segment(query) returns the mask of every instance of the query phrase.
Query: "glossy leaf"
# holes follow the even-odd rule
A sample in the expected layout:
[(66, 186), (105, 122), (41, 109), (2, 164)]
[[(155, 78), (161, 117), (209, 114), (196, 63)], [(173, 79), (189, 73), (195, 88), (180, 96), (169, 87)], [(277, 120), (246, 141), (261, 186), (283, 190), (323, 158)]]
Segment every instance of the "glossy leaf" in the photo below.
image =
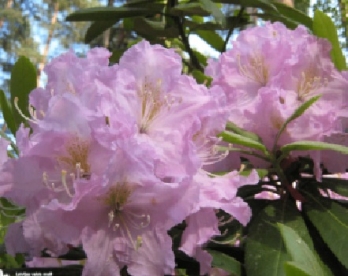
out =
[(110, 28), (120, 20), (118, 19), (114, 19), (116, 20), (102, 21), (94, 21), (88, 29), (85, 36), (85, 43), (89, 43), (90, 42), (94, 39), (100, 35), (105, 31)]
[(281, 14), (288, 18), (305, 26), (310, 29), (312, 29), (313, 24), (313, 20), (308, 16), (304, 13), (285, 4), (281, 3), (273, 2), (273, 4)]
[(257, 141), (262, 143), (262, 139), (257, 135), (251, 132), (246, 131), (239, 127), (233, 123), (232, 122), (228, 122), (226, 126), (226, 129), (240, 135), (250, 139), (253, 140)]
[(293, 261), (297, 266), (301, 268), (305, 273), (309, 275), (324, 276), (331, 276), (332, 274), (328, 268), (323, 264), (313, 249), (310, 249), (306, 243), (297, 232), (293, 229), (285, 225), (279, 223), (278, 226), (281, 232), (282, 237), (288, 253), (290, 254)]
[[(28, 108), (29, 104), (29, 95), (32, 90), (37, 87), (37, 76), (36, 69), (29, 59), (23, 56), (21, 56), (14, 65), (11, 74), (10, 86), (11, 96), (11, 105), (14, 106), (14, 102), (15, 98), (18, 98), (18, 106), (21, 111), (25, 116), (30, 117)], [(18, 127), (20, 123), (27, 121), (19, 113), (16, 108), (12, 109), (16, 123)]]
[(169, 14), (171, 15), (180, 16), (192, 16), (196, 15), (201, 16), (209, 16), (210, 14), (210, 12), (203, 8), (201, 4), (202, 3), (179, 3), (179, 4), (169, 10)]
[(97, 7), (93, 8), (89, 8), (80, 10), (73, 13), (67, 16), (66, 20), (69, 21), (108, 21), (117, 20), (120, 18), (139, 16), (143, 16), (156, 14), (159, 10), (143, 8), (117, 7), (112, 8), (108, 7), (109, 8), (101, 7)]
[(163, 22), (159, 22), (150, 20), (144, 17), (134, 17), (136, 18), (132, 18), (133, 22), (133, 30), (143, 37), (151, 41), (154, 40), (161, 38), (175, 38), (179, 36), (179, 32), (177, 28), (175, 27), (165, 28), (165, 23)]
[(13, 135), (15, 134), (17, 129), (18, 129), (18, 126), (15, 121), (11, 106), (7, 99), (3, 90), (0, 90), (0, 105), (1, 107), (4, 120), (7, 126)]
[(346, 69), (346, 61), (341, 49), (339, 42), (336, 28), (330, 17), (321, 11), (317, 9), (314, 14), (313, 25), (313, 33), (319, 37), (328, 39), (331, 43), (332, 47), (331, 54), (331, 58), (337, 69), (342, 70)]
[(276, 143), (277, 143), (280, 136), (285, 129), (289, 123), (301, 116), (305, 111), (317, 101), (320, 99), (321, 95), (317, 96), (315, 96), (305, 102), (298, 107), (294, 112), (285, 122), (282, 126), (277, 135), (276, 139)]
[(318, 198), (311, 195), (308, 192), (307, 195), (312, 200), (303, 206), (305, 212), (313, 224), (319, 232), (321, 237), (341, 263), (348, 269), (348, 261), (347, 257), (348, 247), (348, 210), (344, 207), (337, 203), (329, 199), (325, 198)]
[(217, 136), (221, 137), (226, 142), (233, 144), (242, 145), (251, 148), (257, 149), (265, 153), (267, 152), (267, 150), (265, 146), (259, 142), (248, 138), (238, 134), (228, 131), (224, 131)]
[(253, 219), (250, 223), (246, 241), (245, 256), (245, 261), (246, 275), (251, 276), (280, 276), (285, 275), (284, 266), (285, 262), (291, 261), (291, 256), (286, 249), (277, 224), (280, 223), (298, 231), (301, 238), (308, 244), (309, 248), (313, 249), (313, 245), (304, 222), (300, 213), (297, 209), (294, 203), (288, 200), (276, 200), (269, 203), (264, 209), (253, 216)]
[(265, 10), (269, 10), (276, 11), (277, 13), (277, 9), (274, 4), (267, 0), (214, 0), (214, 2), (226, 4), (231, 4), (240, 5), (245, 7), (249, 7), (260, 8)]
[(297, 150), (301, 151), (308, 150), (331, 150), (343, 153), (344, 154), (348, 154), (348, 147), (336, 144), (332, 144), (323, 142), (309, 141), (297, 141), (299, 142), (294, 142), (283, 146), (281, 149), (282, 153), (287, 153), (291, 151), (295, 151)]
[(221, 10), (217, 5), (217, 4), (210, 0), (199, 0), (200, 3), (204, 9), (211, 13), (211, 15), (215, 18), (216, 22), (217, 22), (223, 25), (225, 24), (225, 19), (224, 15)]
[(219, 52), (221, 52), (223, 48), (224, 44), (222, 37), (215, 32), (213, 31), (209, 31), (199, 30), (201, 31), (196, 31), (195, 33), (212, 47)]
[(209, 86), (211, 82), (211, 77), (205, 75), (199, 70), (193, 70), (191, 73), (192, 75), (196, 80), (199, 84), (203, 84)]
[(286, 276), (313, 276), (305, 272), (305, 268), (303, 268), (299, 265), (293, 262), (287, 262), (284, 264), (284, 268)]
[(120, 59), (125, 51), (126, 50), (116, 50), (112, 52), (112, 54), (109, 59), (110, 63), (118, 63)]
[(212, 266), (223, 269), (227, 272), (232, 273), (232, 275), (237, 276), (238, 276), (242, 275), (241, 270), (241, 263), (239, 262), (235, 259), (234, 258), (220, 252), (212, 250), (208, 250), (208, 251), (212, 256), (213, 257)]
[(344, 196), (348, 197), (348, 180), (337, 178), (328, 178), (324, 176), (323, 178), (322, 176), (322, 181), (316, 184), (319, 186), (319, 187), (332, 190), (332, 191), (341, 195)]
[(290, 29), (294, 29), (298, 27), (299, 24), (296, 22), (278, 13), (271, 13), (265, 12), (267, 13), (262, 13), (258, 12), (260, 13), (254, 13), (250, 15), (252, 15), (260, 18), (266, 21), (277, 22), (282, 22), (286, 27)]

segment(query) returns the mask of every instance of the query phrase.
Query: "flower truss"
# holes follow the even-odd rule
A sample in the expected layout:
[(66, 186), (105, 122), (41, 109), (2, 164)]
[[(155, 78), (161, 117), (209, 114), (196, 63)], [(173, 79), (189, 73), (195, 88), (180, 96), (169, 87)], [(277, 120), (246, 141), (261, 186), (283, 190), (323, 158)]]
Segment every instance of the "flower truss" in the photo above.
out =
[(205, 169), (225, 158), (226, 153), (217, 150), (220, 142), (215, 136), (223, 130), (230, 115), (224, 91), (218, 87), (209, 88), (197, 84), (193, 78), (182, 74), (181, 57), (172, 49), (168, 49), (142, 41), (125, 52), (117, 65), (109, 66), (109, 51), (97, 47), (89, 51), (86, 58), (78, 58), (71, 51), (56, 58), (44, 68), (48, 78), (45, 88), (38, 88), (30, 93), (31, 118), (26, 118), (31, 128), (21, 126), (16, 135), (16, 144), (20, 153), (16, 159), (6, 159), (7, 142), (1, 142), (1, 195), (16, 204), (25, 208), (25, 219), (10, 225), (6, 240), (7, 251), (12, 254), (19, 252), (28, 254), (32, 257), (40, 257), (43, 250), (55, 257), (66, 253), (71, 246), (82, 246), (88, 258), (82, 275), (120, 275), (120, 271), (125, 268), (130, 275), (174, 275), (175, 263), (171, 237), (167, 233), (170, 229), (186, 220), (187, 227), (181, 241), (181, 250), (201, 262), (201, 274), (207, 273), (211, 266), (211, 257), (204, 249), (203, 245), (214, 236), (220, 234), (218, 220), (215, 210), (221, 209), (245, 225), (251, 217), (250, 207), (237, 194), (238, 187), (258, 183), (259, 177), (255, 171), (245, 178), (234, 171), (220, 177), (215, 177)]
[[(266, 23), (266, 25), (248, 29), (240, 33), (231, 49), (221, 55), (218, 61), (211, 60), (206, 70), (207, 74), (213, 77), (212, 87), (224, 89), (230, 111), (229, 120), (242, 128), (258, 135), (262, 140), (267, 149), (272, 150), (276, 141), (275, 149), (292, 142), (303, 140), (312, 141), (344, 143), (338, 139), (342, 136), (345, 129), (345, 124), (342, 118), (346, 117), (348, 80), (346, 72), (339, 72), (332, 63), (330, 55), (331, 46), (328, 41), (311, 35), (304, 26), (300, 26), (293, 30), (289, 30), (281, 23)], [(310, 154), (318, 168), (321, 161), (325, 165), (340, 171), (345, 171), (348, 162), (341, 162), (337, 167), (337, 154), (316, 152)], [(303, 104), (315, 96), (321, 96), (303, 115), (289, 123), (277, 142), (276, 136), (288, 118)], [(268, 166), (261, 159), (250, 159), (256, 167)]]

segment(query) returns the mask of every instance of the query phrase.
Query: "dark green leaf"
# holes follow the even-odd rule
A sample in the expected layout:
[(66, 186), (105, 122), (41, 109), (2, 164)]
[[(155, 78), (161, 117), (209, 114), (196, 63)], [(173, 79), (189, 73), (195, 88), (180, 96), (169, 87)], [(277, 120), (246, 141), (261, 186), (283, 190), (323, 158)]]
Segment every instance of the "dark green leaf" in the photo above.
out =
[(273, 4), (281, 14), (295, 22), (299, 23), (307, 27), (307, 28), (312, 29), (313, 24), (313, 20), (308, 16), (304, 13), (285, 4), (281, 3), (273, 2)]
[(290, 29), (294, 29), (298, 27), (298, 23), (280, 14), (271, 13), (265, 12), (267, 13), (254, 13), (250, 15), (252, 15), (261, 18), (261, 19), (273, 22), (281, 22), (287, 27)]
[(348, 260), (347, 256), (348, 248), (348, 210), (339, 204), (329, 199), (325, 198), (318, 198), (311, 195), (307, 193), (308, 197), (310, 197), (311, 201), (303, 205), (304, 210), (310, 220), (317, 229), (319, 231), (320, 235), (325, 242), (341, 263), (348, 269)]
[(201, 4), (199, 3), (180, 3), (174, 7), (170, 9), (168, 13), (171, 15), (180, 16), (192, 16), (196, 15), (201, 16), (209, 16), (210, 14), (210, 12), (203, 8)]
[(300, 151), (311, 150), (331, 150), (343, 153), (344, 154), (348, 154), (348, 147), (347, 147), (340, 145), (327, 143), (323, 142), (307, 141), (297, 141), (299, 142), (294, 142), (290, 144), (284, 145), (281, 149), (282, 153), (287, 153), (291, 151), (300, 150)]
[(279, 223), (278, 226), (281, 232), (282, 237), (288, 253), (290, 254), (293, 261), (297, 266), (301, 268), (305, 273), (309, 275), (324, 276), (328, 276), (332, 275), (329, 269), (322, 263), (320, 259), (316, 254), (314, 250), (309, 248), (309, 247), (306, 243), (297, 232), (293, 229), (283, 224)]
[(293, 262), (287, 262), (284, 264), (284, 268), (286, 275), (287, 276), (313, 276), (305, 272), (305, 268), (303, 268), (299, 265)]
[(190, 31), (202, 30), (206, 30), (211, 31), (220, 30), (224, 29), (221, 24), (211, 22), (199, 23), (193, 21), (187, 20), (184, 21), (184, 26), (190, 28)]
[(313, 245), (304, 222), (300, 213), (293, 202), (285, 200), (277, 200), (271, 202), (261, 211), (257, 215), (253, 215), (253, 219), (250, 223), (246, 241), (245, 260), (246, 275), (251, 276), (280, 276), (285, 275), (284, 268), (284, 263), (291, 260), (291, 256), (287, 252), (277, 224), (280, 223), (298, 231), (300, 236), (309, 246), (309, 248), (313, 249)]
[(117, 20), (103, 21), (97, 21), (92, 23), (91, 25), (88, 29), (85, 36), (85, 43), (89, 43), (90, 42), (97, 37), (103, 33), (103, 32), (111, 27), (119, 21), (119, 19), (115, 19)]
[[(21, 56), (17, 61), (14, 66), (11, 73), (10, 89), (11, 93), (11, 104), (13, 107), (15, 98), (19, 99), (18, 100), (18, 106), (21, 111), (25, 116), (30, 117), (28, 108), (29, 104), (29, 95), (32, 90), (37, 87), (37, 75), (36, 70), (34, 66), (28, 58)], [(12, 109), (17, 126), (22, 122), (26, 121), (19, 113), (16, 108)]]
[(110, 63), (118, 63), (119, 61), (119, 60), (125, 51), (126, 50), (116, 50), (112, 52), (112, 54), (109, 59)]
[(229, 131), (225, 131), (221, 133), (218, 136), (223, 138), (224, 141), (233, 144), (242, 145), (247, 147), (257, 149), (265, 153), (267, 152), (267, 150), (265, 146), (259, 142), (248, 138), (238, 134)]
[(95, 8), (89, 8), (78, 11), (67, 16), (66, 20), (69, 21), (115, 21), (121, 18), (139, 16), (154, 15), (160, 11), (154, 9), (140, 8), (119, 7), (109, 8), (111, 7), (106, 8), (102, 7), (97, 7)]
[(276, 140), (275, 144), (277, 144), (279, 138), (282, 133), (285, 129), (289, 123), (301, 116), (305, 111), (317, 101), (320, 99), (321, 95), (317, 96), (315, 96), (310, 99), (299, 106), (294, 112), (285, 122), (282, 126), (278, 133), (277, 132)]
[(204, 9), (211, 13), (211, 15), (215, 18), (216, 22), (217, 22), (223, 25), (225, 24), (225, 19), (224, 15), (221, 10), (217, 5), (217, 4), (210, 0), (199, 0), (200, 3)]
[(249, 7), (260, 8), (264, 10), (278, 11), (274, 4), (267, 0), (214, 0), (214, 2), (226, 4), (233, 4), (240, 5), (245, 7)]
[(341, 49), (338, 38), (337, 31), (336, 27), (329, 16), (317, 9), (314, 14), (313, 26), (313, 30), (314, 34), (320, 37), (328, 39), (331, 43), (332, 47), (331, 54), (331, 58), (337, 69), (342, 70), (346, 69), (346, 61)]
[(16, 131), (18, 128), (18, 126), (15, 121), (11, 106), (7, 99), (3, 90), (0, 90), (0, 104), (5, 123), (13, 135), (15, 135)]
[(179, 33), (178, 29), (175, 27), (165, 28), (165, 23), (163, 22), (154, 21), (147, 19), (143, 17), (134, 17), (136, 18), (132, 18), (133, 22), (133, 30), (143, 37), (151, 41), (163, 38), (174, 38), (178, 37)]
[(205, 75), (199, 70), (193, 70), (191, 73), (194, 78), (195, 78), (198, 83), (207, 85), (208, 87), (210, 84), (212, 79), (210, 79), (212, 78)]
[(208, 250), (208, 251), (212, 256), (213, 257), (212, 266), (223, 269), (227, 272), (232, 273), (232, 275), (236, 276), (240, 276), (241, 274), (241, 264), (236, 260), (234, 258), (220, 252), (212, 250)]
[(216, 50), (219, 52), (221, 52), (223, 48), (224, 44), (222, 37), (215, 32), (213, 31), (209, 31), (199, 30), (201, 31), (196, 31), (195, 33), (206, 42)]
[(348, 180), (337, 178), (331, 178), (323, 177), (321, 183), (320, 181), (317, 185), (322, 188), (329, 189), (343, 196), (344, 196), (348, 197)]
[(257, 135), (251, 132), (246, 131), (239, 127), (233, 123), (231, 122), (227, 122), (226, 127), (226, 129), (231, 131), (235, 133), (250, 139), (253, 140), (257, 141), (261, 143), (262, 143), (262, 139)]

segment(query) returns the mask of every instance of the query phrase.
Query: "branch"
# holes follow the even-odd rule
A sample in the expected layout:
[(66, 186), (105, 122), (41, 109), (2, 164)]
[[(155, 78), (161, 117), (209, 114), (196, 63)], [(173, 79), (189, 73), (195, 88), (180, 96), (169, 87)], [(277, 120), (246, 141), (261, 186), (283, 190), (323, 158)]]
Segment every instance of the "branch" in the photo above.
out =
[(57, 0), (54, 4), (54, 10), (53, 14), (51, 18), (51, 25), (45, 47), (43, 53), (41, 61), (39, 64), (37, 80), (37, 84), (39, 83), (40, 77), (43, 69), (47, 61), (49, 49), (53, 36), (55, 25), (57, 21), (57, 19), (59, 8), (59, 4)]
[(200, 63), (189, 44), (188, 38), (185, 33), (184, 29), (183, 24), (178, 16), (174, 16), (176, 17), (173, 17), (174, 21), (177, 25), (179, 30), (179, 33), (186, 50), (188, 53), (193, 67), (203, 72), (203, 69)]
[(221, 53), (225, 52), (226, 50), (227, 44), (235, 28), (237, 23), (238, 23), (242, 16), (244, 12), (245, 8), (246, 7), (241, 7), (241, 9), (239, 11), (235, 21), (233, 22), (236, 24), (232, 24), (231, 28), (229, 30), (225, 40), (224, 43)]

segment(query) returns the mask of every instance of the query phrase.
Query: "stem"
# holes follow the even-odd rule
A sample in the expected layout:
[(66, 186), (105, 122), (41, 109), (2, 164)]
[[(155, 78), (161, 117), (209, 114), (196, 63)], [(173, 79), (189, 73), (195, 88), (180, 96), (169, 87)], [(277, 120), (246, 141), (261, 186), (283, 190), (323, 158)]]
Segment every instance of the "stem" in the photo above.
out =
[(235, 28), (237, 23), (238, 23), (242, 16), (244, 12), (245, 8), (246, 7), (241, 7), (241, 8), (238, 13), (237, 17), (234, 23), (236, 24), (232, 24), (231, 28), (229, 30), (224, 42), (223, 49), (222, 47), (221, 53), (225, 52), (226, 50), (227, 44)]
[[(180, 36), (187, 52), (188, 52), (192, 65), (192, 67), (199, 70), (203, 72), (203, 69), (201, 65), (189, 44), (188, 38), (185, 33), (183, 25), (183, 23), (178, 16), (174, 16), (173, 19), (177, 26), (179, 31)], [(184, 18), (181, 19), (184, 20)]]

